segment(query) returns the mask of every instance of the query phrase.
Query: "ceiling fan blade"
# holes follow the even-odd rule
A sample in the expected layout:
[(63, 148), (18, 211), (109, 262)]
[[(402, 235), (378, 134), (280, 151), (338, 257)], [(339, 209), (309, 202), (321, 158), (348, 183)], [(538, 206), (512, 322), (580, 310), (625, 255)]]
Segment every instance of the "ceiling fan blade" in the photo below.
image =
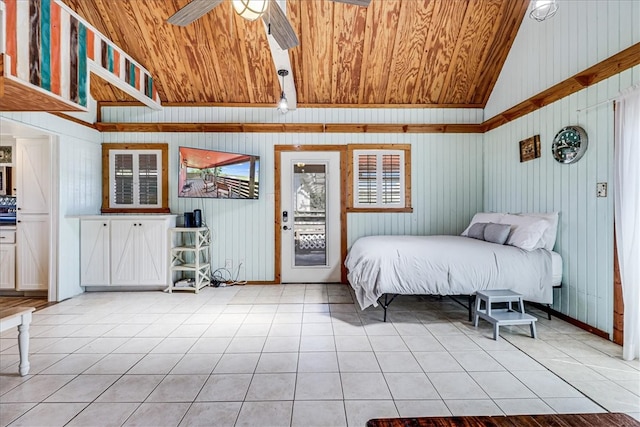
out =
[(169, 18), (167, 20), (168, 23), (179, 26), (186, 26), (198, 19), (220, 4), (224, 0), (191, 0), (191, 2), (186, 5)]
[(332, 1), (342, 3), (356, 5), (366, 7), (369, 5), (371, 0), (334, 0)]
[(292, 48), (299, 45), (299, 40), (284, 12), (274, 0), (270, 0), (268, 9), (261, 17), (269, 29), (271, 34), (282, 49), (285, 50)]

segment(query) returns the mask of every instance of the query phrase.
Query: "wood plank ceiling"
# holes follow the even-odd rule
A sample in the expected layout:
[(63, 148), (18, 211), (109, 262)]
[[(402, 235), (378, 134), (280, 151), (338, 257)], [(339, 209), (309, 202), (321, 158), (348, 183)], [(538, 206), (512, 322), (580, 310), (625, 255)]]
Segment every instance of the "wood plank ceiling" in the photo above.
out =
[[(372, 0), (368, 8), (323, 0), (287, 0), (287, 14), (300, 40), (300, 45), (289, 50), (298, 97), (298, 106), (349, 106), (372, 107), (397, 106), (432, 107), (484, 107), (508, 53), (529, 4), (529, 0)], [(164, 21), (189, 0), (62, 0), (69, 6), (148, 69), (156, 79), (161, 100), (166, 104), (209, 104), (274, 105), (280, 95), (280, 82), (273, 64), (263, 23), (259, 20), (250, 23), (234, 13), (230, 1), (225, 1), (208, 14), (186, 27), (172, 26)], [(130, 101), (125, 94), (92, 79), (91, 91), (94, 98), (102, 102)]]

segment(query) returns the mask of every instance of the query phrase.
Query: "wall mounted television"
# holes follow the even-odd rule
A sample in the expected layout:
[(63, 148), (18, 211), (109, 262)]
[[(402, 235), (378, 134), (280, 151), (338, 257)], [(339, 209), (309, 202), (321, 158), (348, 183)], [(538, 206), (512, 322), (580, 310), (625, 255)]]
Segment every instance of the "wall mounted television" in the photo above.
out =
[(260, 157), (248, 154), (233, 153), (208, 149), (184, 147), (179, 147), (179, 174), (178, 185), (179, 197), (186, 198), (250, 199), (259, 199), (259, 175)]

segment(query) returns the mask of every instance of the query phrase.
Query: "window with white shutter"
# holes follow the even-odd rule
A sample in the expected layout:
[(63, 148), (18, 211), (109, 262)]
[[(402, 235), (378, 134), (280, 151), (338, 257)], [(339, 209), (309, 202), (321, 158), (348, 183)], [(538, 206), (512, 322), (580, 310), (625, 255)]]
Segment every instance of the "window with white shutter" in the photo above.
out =
[(382, 211), (391, 210), (410, 211), (410, 187), (409, 183), (410, 147), (406, 145), (390, 145), (386, 148), (367, 148), (367, 146), (350, 145), (349, 150), (351, 162), (351, 175), (353, 179), (349, 211)]
[(167, 193), (168, 179), (162, 172), (167, 170), (167, 144), (103, 144), (103, 157), (108, 163), (103, 163), (108, 171), (108, 176), (103, 177), (103, 205), (102, 212), (168, 212), (168, 198)]

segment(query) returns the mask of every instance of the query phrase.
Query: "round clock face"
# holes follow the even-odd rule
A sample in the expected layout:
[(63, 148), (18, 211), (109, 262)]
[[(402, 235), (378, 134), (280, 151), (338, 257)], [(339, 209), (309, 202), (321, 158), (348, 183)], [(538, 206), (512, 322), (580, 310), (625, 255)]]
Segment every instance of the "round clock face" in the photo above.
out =
[(584, 154), (588, 145), (588, 140), (587, 135), (583, 128), (578, 126), (567, 126), (559, 131), (555, 137), (552, 146), (552, 152), (553, 156), (558, 162), (567, 164), (578, 161)]

